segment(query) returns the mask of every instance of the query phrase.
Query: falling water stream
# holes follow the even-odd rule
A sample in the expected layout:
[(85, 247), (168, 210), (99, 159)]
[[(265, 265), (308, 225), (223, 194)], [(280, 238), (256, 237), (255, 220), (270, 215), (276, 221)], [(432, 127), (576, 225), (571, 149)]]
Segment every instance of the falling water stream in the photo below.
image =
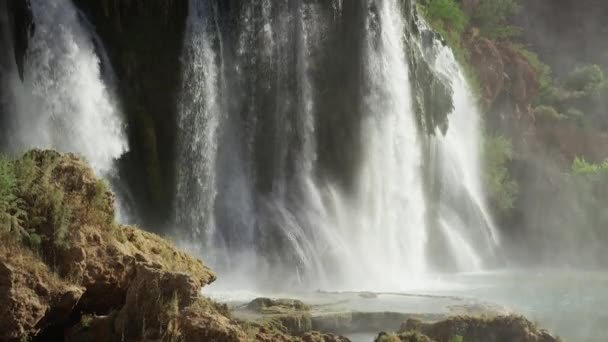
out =
[(40, 148), (52, 148), (60, 151), (77, 153), (85, 157), (96, 171), (103, 175), (109, 175), (114, 172), (114, 163), (127, 149), (127, 143), (121, 116), (117, 107), (102, 79), (100, 68), (100, 60), (95, 51), (93, 35), (81, 21), (77, 10), (69, 0), (35, 0), (31, 2), (35, 26), (34, 34), (30, 41), (25, 61), (23, 82), (15, 74), (11, 80), (12, 84), (10, 88), (13, 94), (15, 115), (10, 119), (12, 149), (19, 151), (35, 147)]
[[(281, 277), (283, 286), (305, 285), (324, 288), (399, 289), (423, 286), (428, 274), (437, 271), (430, 255), (459, 271), (481, 270), (492, 255), (497, 241), (485, 206), (479, 168), (479, 120), (473, 97), (450, 50), (437, 42), (425, 47), (414, 41), (434, 70), (453, 90), (454, 108), (446, 136), (438, 130), (434, 137), (422, 134), (414, 110), (407, 39), (411, 25), (399, 0), (318, 3), (306, 1), (243, 3), (226, 16), (240, 18), (234, 29), (226, 30), (218, 17), (225, 15), (209, 1), (191, 0), (184, 52), (184, 80), (179, 120), (181, 133), (176, 210), (176, 221), (191, 245), (199, 246), (201, 254), (218, 270), (255, 283)], [(322, 81), (325, 74), (333, 73), (345, 80), (332, 88)], [(440, 191), (430, 197), (422, 185), (429, 179)], [(438, 209), (437, 219), (428, 220), (429, 201)], [(429, 250), (429, 241), (444, 241), (439, 250)], [(344, 43), (343, 48), (327, 49), (332, 42)], [(352, 25), (362, 19), (365, 26), (354, 30)], [(338, 151), (333, 158), (324, 158), (333, 150)]]

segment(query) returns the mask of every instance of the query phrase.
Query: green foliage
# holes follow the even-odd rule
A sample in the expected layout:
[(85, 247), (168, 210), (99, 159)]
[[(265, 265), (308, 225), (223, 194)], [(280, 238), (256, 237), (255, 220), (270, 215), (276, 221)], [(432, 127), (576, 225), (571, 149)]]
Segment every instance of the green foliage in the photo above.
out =
[(540, 114), (541, 119), (546, 118), (549, 113), (548, 108), (553, 108), (554, 112), (554, 117), (560, 120), (570, 120), (586, 127), (593, 127), (594, 130), (608, 130), (608, 118), (605, 114), (608, 107), (608, 80), (604, 71), (598, 65), (588, 65), (578, 67), (568, 74), (555, 82), (548, 83), (541, 78), (541, 95), (537, 101), (537, 108), (534, 114)]
[(597, 175), (604, 174), (608, 175), (608, 159), (602, 163), (596, 164), (587, 162), (584, 158), (576, 156), (574, 160), (571, 169), (574, 175), (592, 176)]
[(478, 79), (476, 71), (469, 63), (470, 55), (468, 50), (464, 48), (462, 41), (463, 36), (468, 27), (469, 20), (455, 0), (429, 0), (423, 3), (419, 3), (418, 8), (425, 18), (438, 33), (446, 40), (447, 44), (451, 47), (455, 57), (463, 69), (469, 85), (474, 92), (479, 94), (481, 88)]
[(557, 121), (566, 120), (567, 116), (558, 112), (554, 107), (542, 105), (537, 107), (533, 111), (534, 115), (537, 120), (548, 121)]
[(570, 91), (589, 92), (595, 90), (600, 86), (605, 79), (603, 70), (597, 65), (587, 65), (576, 68), (568, 75), (563, 83), (565, 89)]
[(464, 337), (459, 335), (456, 335), (452, 337), (450, 342), (464, 342)]
[(24, 203), (17, 197), (18, 183), (17, 174), (15, 168), (14, 162), (5, 156), (0, 155), (0, 233), (12, 233), (15, 238), (21, 239), (28, 236), (27, 232), (23, 226), (24, 222), (28, 217), (22, 207)]
[[(46, 242), (53, 243), (56, 247), (65, 248), (69, 247), (71, 229), (76, 224), (106, 224), (113, 220), (113, 216), (109, 214), (107, 208), (112, 206), (108, 201), (109, 186), (107, 182), (101, 180), (96, 182), (94, 189), (90, 194), (83, 192), (76, 195), (68, 194), (64, 185), (58, 184), (54, 174), (61, 156), (54, 152), (35, 152), (25, 154), (21, 159), (12, 160), (0, 155), (0, 233), (22, 242), (27, 246), (36, 251)], [(84, 202), (71, 196), (83, 196)]]
[(422, 7), (426, 18), (432, 22), (434, 27), (438, 29), (440, 28), (447, 31), (452, 31), (460, 36), (465, 31), (468, 25), (468, 19), (457, 3), (453, 0), (430, 0)]
[(539, 76), (540, 88), (540, 95), (542, 96), (548, 92), (549, 92), (553, 85), (552, 69), (546, 64), (541, 61), (537, 54), (533, 52), (528, 49), (523, 45), (519, 44), (511, 44), (511, 47), (527, 60), (530, 65), (535, 69)]
[(501, 136), (490, 136), (485, 138), (483, 154), (484, 166), (484, 181), (488, 195), (489, 201), (495, 212), (502, 215), (507, 215), (512, 208), (519, 192), (518, 184), (510, 177), (508, 166), (513, 157), (513, 148), (510, 140)]
[(481, 0), (479, 4), (476, 8), (472, 18), (473, 23), (478, 27), (482, 35), (492, 38), (509, 38), (520, 34), (521, 30), (518, 28), (509, 25), (509, 19), (521, 10), (521, 6), (518, 0)]

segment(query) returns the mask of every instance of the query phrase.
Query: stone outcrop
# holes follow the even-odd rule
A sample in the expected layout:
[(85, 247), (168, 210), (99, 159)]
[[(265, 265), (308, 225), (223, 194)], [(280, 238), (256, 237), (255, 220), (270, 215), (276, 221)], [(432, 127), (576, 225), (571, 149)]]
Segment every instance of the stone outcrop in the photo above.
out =
[(403, 323), (398, 336), (403, 336), (399, 341), (412, 341), (411, 336), (416, 333), (425, 335), (425, 338), (414, 341), (426, 341), (449, 342), (457, 338), (463, 341), (475, 341), (498, 342), (502, 341), (519, 342), (555, 342), (560, 341), (558, 338), (554, 337), (544, 330), (540, 329), (527, 319), (519, 316), (501, 316), (490, 318), (467, 317), (459, 316), (435, 323), (424, 323), (421, 321), (412, 319)]
[[(506, 131), (513, 131), (520, 130), (524, 132), (532, 127), (534, 120), (531, 113), (531, 104), (539, 93), (540, 85), (538, 72), (522, 54), (510, 43), (491, 40), (480, 36), (476, 31), (472, 30), (464, 42), (470, 52), (471, 64), (475, 66), (481, 88), (481, 98), (484, 106), (489, 113), (491, 121)], [(515, 123), (518, 127), (504, 127)]]
[[(114, 196), (82, 160), (71, 154), (64, 155), (51, 151), (31, 151), (15, 163), (22, 174), (19, 202), (27, 217), (21, 223), (23, 232), (29, 236), (19, 238), (13, 230), (1, 229), (0, 266), (0, 340), (19, 340), (24, 337), (40, 335), (55, 338), (70, 321), (82, 314), (99, 315), (105, 318), (95, 320), (95, 326), (108, 326), (113, 317), (114, 332), (121, 336), (126, 333), (134, 340), (140, 332), (150, 335), (157, 334), (172, 322), (164, 305), (174, 299), (180, 322), (194, 333), (198, 323), (189, 322), (199, 316), (219, 322), (216, 326), (233, 335), (243, 334), (235, 324), (209, 305), (198, 305), (200, 288), (215, 280), (215, 275), (200, 261), (189, 256), (161, 238), (133, 227), (117, 225), (114, 221)], [(125, 326), (138, 327), (134, 322), (147, 325), (147, 329), (127, 330)]]
[(54, 276), (45, 264), (36, 259), (35, 255), (30, 252), (22, 252), (10, 246), (5, 245), (3, 240), (3, 245), (0, 249), (0, 341), (20, 340), (24, 336), (43, 328), (47, 323), (65, 322), (83, 294), (85, 289), (79, 286), (71, 285)]
[(19, 188), (17, 192), (20, 207), (26, 215), (20, 215), (19, 230), (0, 226), (0, 341), (19, 341), (32, 337), (42, 340), (87, 341), (205, 341), (232, 342), (257, 340), (262, 341), (343, 341), (348, 339), (311, 331), (309, 308), (300, 301), (260, 299), (251, 304), (251, 310), (277, 313), (273, 321), (261, 324), (235, 321), (225, 307), (201, 296), (201, 288), (215, 280), (216, 276), (204, 263), (177, 249), (174, 245), (158, 236), (130, 226), (119, 225), (114, 220), (114, 196), (83, 160), (71, 154), (35, 150), (27, 153), (13, 164), (19, 173)]

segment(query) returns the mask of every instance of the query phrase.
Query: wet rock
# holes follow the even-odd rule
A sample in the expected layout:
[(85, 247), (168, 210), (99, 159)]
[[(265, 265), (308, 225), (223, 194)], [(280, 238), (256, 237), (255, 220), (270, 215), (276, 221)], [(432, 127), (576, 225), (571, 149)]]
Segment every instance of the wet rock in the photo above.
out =
[(257, 298), (247, 304), (247, 309), (258, 313), (267, 314), (272, 314), (289, 313), (295, 311), (309, 311), (310, 307), (303, 303), (302, 301), (294, 299), (281, 299), (261, 298)]
[(519, 316), (500, 316), (492, 318), (467, 317), (459, 316), (435, 323), (424, 323), (419, 320), (411, 319), (403, 324), (400, 331), (401, 333), (414, 332), (419, 332), (438, 342), (449, 342), (458, 336), (465, 341), (475, 341), (498, 342), (504, 341), (517, 342), (553, 342), (560, 341), (560, 339), (552, 336), (546, 331), (539, 328), (531, 322), (523, 317)]
[(437, 342), (422, 334), (416, 332), (412, 332), (397, 334), (390, 334), (385, 332), (381, 332), (376, 338), (373, 342)]

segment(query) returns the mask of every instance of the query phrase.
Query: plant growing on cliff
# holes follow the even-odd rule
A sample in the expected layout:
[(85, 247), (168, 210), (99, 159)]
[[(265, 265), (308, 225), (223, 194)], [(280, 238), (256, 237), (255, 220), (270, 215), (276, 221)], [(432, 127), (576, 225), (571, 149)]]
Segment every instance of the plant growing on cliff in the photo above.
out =
[(22, 203), (21, 199), (17, 197), (18, 185), (17, 175), (15, 171), (15, 166), (13, 161), (3, 155), (0, 155), (0, 233), (13, 233), (14, 237), (21, 239), (29, 236), (23, 225), (28, 216), (22, 208)]
[(595, 164), (588, 162), (582, 157), (577, 156), (574, 160), (571, 168), (574, 175), (583, 176), (595, 176), (604, 174), (608, 176), (608, 159), (602, 163)]
[(431, 21), (436, 29), (439, 29), (452, 32), (457, 35), (463, 34), (468, 25), (468, 19), (457, 3), (453, 0), (429, 0), (423, 7), (423, 11), (427, 19)]
[(479, 28), (481, 34), (487, 37), (498, 39), (512, 37), (518, 35), (521, 31), (520, 29), (509, 24), (509, 19), (521, 10), (521, 6), (518, 0), (481, 0), (475, 10), (472, 17), (472, 21), (475, 26)]
[(496, 213), (500, 215), (507, 215), (513, 207), (519, 191), (518, 185), (511, 177), (508, 166), (513, 157), (513, 148), (510, 140), (502, 136), (486, 136), (483, 148), (484, 172), (484, 181), (488, 196), (489, 203)]

